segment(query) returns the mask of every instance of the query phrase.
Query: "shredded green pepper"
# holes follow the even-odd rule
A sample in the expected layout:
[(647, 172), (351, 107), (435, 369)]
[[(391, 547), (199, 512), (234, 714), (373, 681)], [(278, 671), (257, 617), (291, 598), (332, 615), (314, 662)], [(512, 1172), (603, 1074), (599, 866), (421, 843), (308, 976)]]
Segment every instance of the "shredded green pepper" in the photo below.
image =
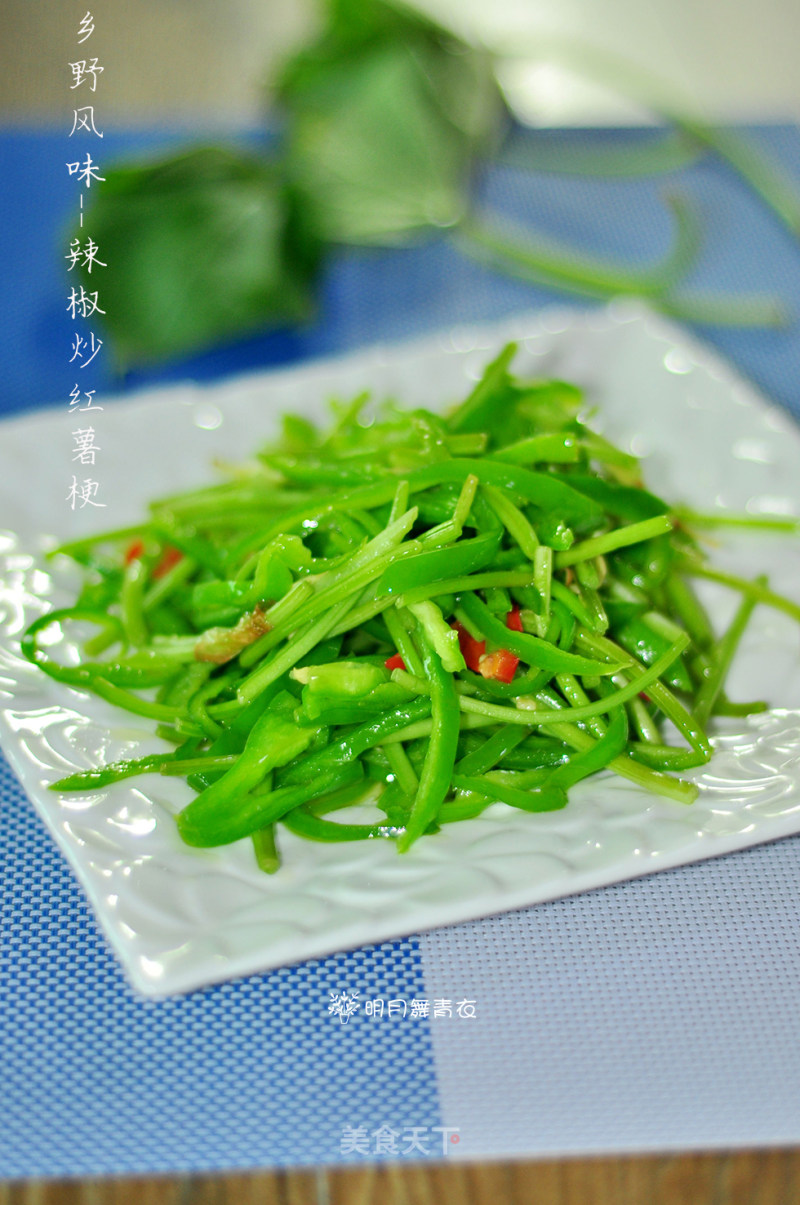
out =
[[(638, 462), (586, 426), (581, 390), (565, 382), (519, 380), (510, 372), (516, 346), (508, 344), (450, 416), (390, 407), (364, 420), (365, 394), (340, 407), (327, 434), (305, 420), (287, 419), (280, 439), (231, 482), (156, 501), (144, 523), (61, 546), (84, 570), (86, 582), (74, 606), (49, 612), (30, 625), (22, 640), (23, 655), (54, 680), (156, 721), (175, 749), (75, 772), (53, 784), (55, 790), (90, 792), (145, 772), (180, 775), (197, 794), (177, 815), (178, 832), (189, 845), (209, 847), (249, 839), (257, 865), (268, 874), (279, 870), (281, 832), (328, 843), (386, 838), (403, 854), (445, 824), (473, 820), (490, 804), (534, 813), (563, 808), (575, 783), (606, 770), (670, 800), (690, 804), (698, 789), (673, 773), (702, 765), (713, 755), (709, 729), (716, 715), (747, 715), (766, 704), (728, 699), (724, 679), (753, 608), (769, 604), (800, 621), (800, 604), (710, 565), (690, 531), (692, 524), (727, 521), (670, 505), (641, 486)], [(688, 582), (701, 577), (738, 590), (744, 598), (730, 629), (720, 636)], [(85, 631), (78, 655), (58, 652), (58, 624), (64, 637)], [(757, 526), (797, 534), (797, 523), (760, 515)], [(351, 820), (347, 809), (366, 803), (377, 811)], [(678, 747), (666, 740), (665, 724), (673, 725), (685, 743)]]

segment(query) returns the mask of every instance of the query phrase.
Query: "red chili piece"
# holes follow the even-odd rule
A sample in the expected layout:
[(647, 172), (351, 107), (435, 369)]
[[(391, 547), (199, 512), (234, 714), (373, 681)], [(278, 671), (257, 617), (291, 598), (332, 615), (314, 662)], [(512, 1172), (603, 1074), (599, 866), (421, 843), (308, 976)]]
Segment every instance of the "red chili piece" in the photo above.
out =
[(506, 615), (506, 625), (508, 629), (519, 632), (523, 632), (523, 627), (519, 608), (514, 608)]
[(479, 672), (480, 666), (480, 659), (485, 655), (486, 647), (486, 641), (476, 641), (460, 623), (456, 622), (451, 625), (456, 631), (458, 635), (460, 651), (468, 668), (474, 672)]
[(153, 570), (151, 578), (156, 579), (162, 577), (182, 559), (184, 554), (180, 551), (172, 546), (167, 546), (164, 551), (161, 558)]
[(399, 653), (396, 653), (385, 660), (385, 667), (391, 671), (396, 669), (405, 670), (406, 667), (403, 659)]
[(144, 543), (140, 538), (132, 542), (127, 549), (124, 556), (124, 562), (126, 566), (130, 565), (133, 561), (141, 558), (144, 553)]
[(520, 659), (508, 650), (500, 649), (482, 657), (479, 666), (479, 672), (484, 678), (491, 679), (507, 684), (512, 681)]
[[(520, 659), (508, 650), (502, 648), (492, 653), (486, 654), (486, 642), (476, 640), (460, 623), (456, 622), (451, 625), (458, 633), (460, 650), (468, 668), (484, 677), (507, 683), (511, 682)], [(523, 631), (519, 608), (514, 608), (506, 615), (506, 625), (510, 630)]]

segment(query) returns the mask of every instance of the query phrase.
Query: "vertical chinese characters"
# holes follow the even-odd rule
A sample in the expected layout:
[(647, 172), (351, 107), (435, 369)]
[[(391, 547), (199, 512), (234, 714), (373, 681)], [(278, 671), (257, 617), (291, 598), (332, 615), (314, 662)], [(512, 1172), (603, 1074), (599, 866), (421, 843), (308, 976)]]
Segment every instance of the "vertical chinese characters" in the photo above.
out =
[[(65, 165), (79, 189), (79, 236), (71, 238), (65, 258), (68, 272), (83, 272), (91, 281), (109, 266), (101, 257), (100, 249), (88, 232), (84, 238), (84, 196), (86, 191), (104, 180), (98, 165), (85, 145), (85, 139), (102, 139), (105, 135), (98, 127), (93, 103), (75, 106), (69, 138), (76, 138), (74, 159)], [(71, 335), (69, 364), (74, 366), (75, 373), (82, 373), (93, 362), (103, 346), (103, 340), (87, 325), (94, 316), (106, 313), (100, 303), (100, 287), (95, 289), (75, 282), (69, 288), (66, 309), (74, 328)], [(87, 387), (92, 383), (84, 378), (75, 382), (69, 394), (70, 422), (80, 424), (72, 430), (72, 461), (74, 470), (95, 468), (100, 447), (96, 441), (96, 430), (91, 420), (77, 418), (89, 410), (100, 412), (103, 408), (93, 403), (96, 389)], [(98, 80), (104, 69), (96, 58), (87, 57), (68, 64), (71, 78), (70, 88), (77, 96), (96, 92)], [(99, 483), (92, 475), (82, 476), (73, 471), (66, 499), (73, 510), (87, 506), (104, 507), (106, 503), (98, 499)], [(95, 29), (92, 13), (87, 11), (79, 23), (76, 37), (77, 45), (82, 46), (92, 35)]]

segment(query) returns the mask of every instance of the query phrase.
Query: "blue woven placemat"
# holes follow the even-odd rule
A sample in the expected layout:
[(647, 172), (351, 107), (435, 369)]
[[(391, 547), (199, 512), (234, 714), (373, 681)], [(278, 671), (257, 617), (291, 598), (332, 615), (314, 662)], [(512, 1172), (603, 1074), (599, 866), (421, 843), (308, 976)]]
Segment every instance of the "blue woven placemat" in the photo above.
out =
[[(0, 959), (3, 1126), (0, 1130), (0, 1175), (6, 1177), (213, 1169), (393, 1158), (489, 1157), (800, 1142), (800, 1050), (795, 1007), (800, 977), (798, 878), (799, 838), (585, 896), (256, 976), (163, 1002), (142, 1001), (128, 988), (65, 864), (4, 763), (0, 763), (3, 878)], [(492, 275), (439, 240), (409, 250), (340, 256), (327, 270), (318, 322), (306, 330), (265, 336), (123, 384), (209, 378), (512, 313), (556, 300), (554, 294)], [(59, 241), (75, 198), (64, 170), (65, 136), (15, 132), (0, 138), (8, 176), (17, 183), (0, 201), (6, 239), (4, 255), (2, 412), (66, 401), (64, 297)], [(777, 292), (795, 313), (790, 328), (779, 332), (699, 330), (775, 400), (800, 413), (800, 246), (722, 164), (709, 157), (676, 177), (699, 201), (707, 238), (691, 282), (696, 288)], [(509, 168), (490, 170), (482, 187), (487, 203), (555, 238), (577, 241), (589, 251), (646, 262), (664, 251), (671, 232), (658, 180), (604, 181), (540, 175)], [(752, 133), (800, 181), (800, 131), (778, 126)], [(104, 157), (185, 141), (185, 135), (106, 134)], [(345, 1025), (329, 1008), (332, 998), (353, 999), (360, 1005)], [(568, 142), (577, 134), (525, 134), (524, 138)], [(431, 1015), (411, 1017), (412, 1001), (428, 1001)], [(407, 1013), (387, 1013), (390, 999), (406, 1001)], [(375, 998), (387, 1002), (383, 1016), (366, 1006)], [(120, 386), (98, 370), (97, 385)]]

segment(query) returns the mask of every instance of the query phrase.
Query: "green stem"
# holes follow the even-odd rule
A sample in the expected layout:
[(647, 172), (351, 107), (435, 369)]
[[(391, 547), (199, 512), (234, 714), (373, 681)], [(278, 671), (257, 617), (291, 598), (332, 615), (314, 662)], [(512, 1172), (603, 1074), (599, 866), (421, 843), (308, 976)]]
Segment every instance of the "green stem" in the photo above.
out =
[[(711, 668), (698, 693), (694, 708), (694, 714), (699, 724), (706, 725), (718, 696), (723, 686), (734, 655), (751, 615), (758, 601), (754, 595), (748, 593), (744, 597), (731, 624), (713, 651)], [(759, 585), (766, 585), (766, 577), (759, 577), (754, 584)]]
[(256, 831), (251, 837), (257, 864), (262, 871), (269, 874), (274, 874), (280, 869), (281, 861), (275, 838), (274, 824), (270, 824)]
[(792, 516), (783, 516), (767, 514), (758, 514), (714, 512), (710, 513), (699, 512), (687, 507), (675, 507), (672, 512), (674, 517), (682, 523), (690, 525), (706, 527), (739, 527), (796, 534), (800, 533), (800, 518)]
[(505, 233), (472, 220), (462, 225), (454, 237), (458, 246), (466, 253), (491, 267), (532, 283), (561, 289), (595, 298), (625, 295), (646, 297), (655, 308), (675, 317), (702, 324), (739, 327), (775, 328), (786, 324), (784, 308), (778, 298), (760, 295), (733, 297), (698, 295), (679, 298), (668, 293), (688, 267), (694, 250), (694, 242), (687, 232), (674, 252), (654, 268), (638, 271), (596, 260), (579, 258), (563, 249), (531, 244), (527, 232)]
[[(692, 265), (699, 243), (699, 230), (693, 210), (685, 198), (669, 197), (668, 202), (676, 221), (676, 233), (673, 246), (664, 259), (649, 267), (637, 269), (576, 254), (558, 246), (541, 242), (532, 245), (528, 232), (510, 236), (471, 217), (464, 220), (457, 233), (457, 240), (468, 253), (483, 253), (517, 267), (522, 271), (541, 273), (564, 284), (604, 295), (622, 293), (644, 296), (661, 294), (672, 287)], [(519, 239), (527, 237), (524, 245)]]
[(800, 605), (768, 588), (757, 581), (749, 581), (732, 574), (710, 568), (685, 558), (678, 567), (689, 576), (698, 577), (725, 585), (753, 597), (757, 602), (761, 602), (785, 613), (800, 623)]
[(668, 515), (660, 515), (643, 521), (622, 526), (604, 534), (581, 541), (570, 549), (555, 554), (555, 564), (557, 568), (563, 568), (655, 537), (671, 531), (673, 527), (673, 521)]
[(600, 148), (593, 142), (567, 146), (547, 144), (538, 139), (530, 147), (519, 137), (498, 155), (496, 162), (501, 166), (572, 175), (595, 175), (605, 177), (637, 177), (671, 172), (688, 166), (697, 160), (701, 153), (698, 140), (684, 130), (669, 130), (655, 139), (644, 141), (637, 137), (631, 145), (619, 146), (611, 144)]

